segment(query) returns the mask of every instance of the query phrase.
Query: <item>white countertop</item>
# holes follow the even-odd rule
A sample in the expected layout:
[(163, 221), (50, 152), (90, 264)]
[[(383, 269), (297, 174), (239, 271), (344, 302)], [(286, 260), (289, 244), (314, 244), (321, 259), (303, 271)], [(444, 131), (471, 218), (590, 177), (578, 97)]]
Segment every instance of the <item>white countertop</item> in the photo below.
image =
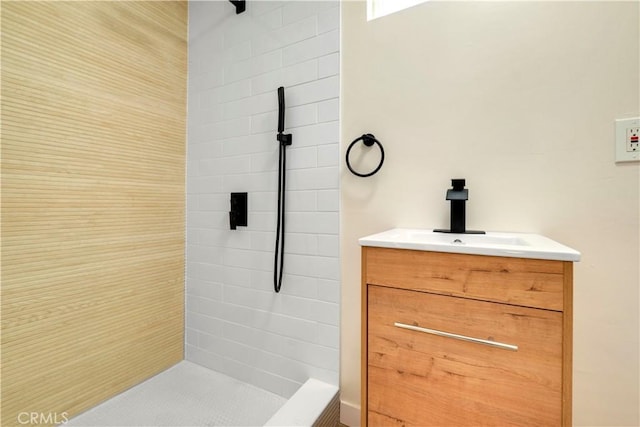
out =
[(523, 233), (486, 232), (486, 234), (460, 234), (435, 232), (431, 229), (409, 229), (398, 228), (367, 236), (359, 239), (360, 246), (365, 246), (404, 249), (455, 253), (496, 256), (569, 261), (579, 261), (581, 253), (573, 249), (546, 237), (537, 234)]

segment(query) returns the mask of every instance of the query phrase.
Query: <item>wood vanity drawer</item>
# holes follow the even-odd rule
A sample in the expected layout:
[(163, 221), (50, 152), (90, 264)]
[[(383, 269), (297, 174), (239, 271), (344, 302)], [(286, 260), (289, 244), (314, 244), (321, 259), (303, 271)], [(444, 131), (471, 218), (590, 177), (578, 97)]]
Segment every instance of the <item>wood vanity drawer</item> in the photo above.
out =
[[(368, 341), (367, 346), (368, 426), (407, 425), (459, 426), (482, 425), (559, 426), (562, 418), (562, 313), (558, 312), (377, 286), (368, 286)], [(404, 328), (396, 323), (517, 346), (517, 350), (492, 347), (488, 345)]]
[(365, 283), (490, 301), (561, 311), (563, 307), (563, 286), (566, 269), (572, 268), (572, 262), (445, 253), (371, 247), (367, 247), (363, 252)]

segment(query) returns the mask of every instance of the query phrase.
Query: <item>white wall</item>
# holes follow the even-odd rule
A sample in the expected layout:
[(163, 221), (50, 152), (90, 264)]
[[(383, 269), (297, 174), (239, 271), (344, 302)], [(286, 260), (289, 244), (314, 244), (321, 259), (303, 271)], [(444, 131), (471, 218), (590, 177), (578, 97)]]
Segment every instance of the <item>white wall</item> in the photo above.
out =
[[(186, 358), (287, 397), (310, 376), (337, 385), (339, 352), (339, 298), (338, 184), (339, 2), (247, 2), (247, 11), (239, 15), (228, 1), (196, 2), (189, 2), (189, 83), (187, 193), (187, 269)], [(284, 281), (280, 295), (273, 292), (273, 256), (275, 236), (278, 145), (276, 138), (278, 86), (286, 87), (286, 132), (293, 134), (293, 144), (288, 150), (287, 228)], [(229, 231), (229, 192), (248, 192), (249, 227)]]
[(574, 372), (574, 421), (576, 425), (639, 425), (639, 233), (639, 164), (614, 164), (613, 119), (639, 115), (639, 2), (431, 2), (367, 23), (364, 2), (342, 2), (342, 112), (341, 153), (355, 137), (369, 131), (383, 142), (388, 160), (375, 177), (360, 179), (341, 168), (342, 321), (341, 395), (346, 408), (360, 406), (360, 277), (358, 237), (394, 227), (448, 227), (449, 205), (444, 199), (451, 178), (466, 178), (471, 197), (467, 206), (467, 227), (477, 229), (534, 232), (551, 237), (582, 252), (582, 261), (575, 265)]

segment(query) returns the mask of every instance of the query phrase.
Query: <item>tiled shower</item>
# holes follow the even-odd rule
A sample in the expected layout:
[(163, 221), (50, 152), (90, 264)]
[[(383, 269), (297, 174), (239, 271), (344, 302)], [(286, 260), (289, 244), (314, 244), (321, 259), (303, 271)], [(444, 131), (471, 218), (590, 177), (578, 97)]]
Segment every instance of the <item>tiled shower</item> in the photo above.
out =
[[(189, 29), (186, 260), (186, 359), (289, 398), (306, 379), (312, 377), (338, 386), (339, 362), (339, 152), (339, 1), (285, 2), (255, 1), (239, 16), (228, 2), (189, 2)], [(276, 138), (277, 116), (277, 87), (286, 87), (286, 132), (294, 135), (287, 159), (287, 212), (284, 281), (279, 295), (272, 291), (276, 216), (278, 145)], [(229, 230), (229, 201), (231, 192), (248, 192), (248, 226)]]

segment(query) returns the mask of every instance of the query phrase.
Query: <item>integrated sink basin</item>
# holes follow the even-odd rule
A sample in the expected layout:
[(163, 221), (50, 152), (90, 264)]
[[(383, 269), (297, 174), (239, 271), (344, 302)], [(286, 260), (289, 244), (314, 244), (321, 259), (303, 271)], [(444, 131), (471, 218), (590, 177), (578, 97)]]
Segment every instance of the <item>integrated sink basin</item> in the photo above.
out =
[(526, 258), (568, 261), (580, 261), (580, 252), (540, 235), (526, 233), (488, 232), (484, 234), (466, 234), (444, 233), (435, 232), (430, 229), (409, 229), (398, 228), (361, 238), (359, 242), (361, 246), (367, 246), (454, 253)]

